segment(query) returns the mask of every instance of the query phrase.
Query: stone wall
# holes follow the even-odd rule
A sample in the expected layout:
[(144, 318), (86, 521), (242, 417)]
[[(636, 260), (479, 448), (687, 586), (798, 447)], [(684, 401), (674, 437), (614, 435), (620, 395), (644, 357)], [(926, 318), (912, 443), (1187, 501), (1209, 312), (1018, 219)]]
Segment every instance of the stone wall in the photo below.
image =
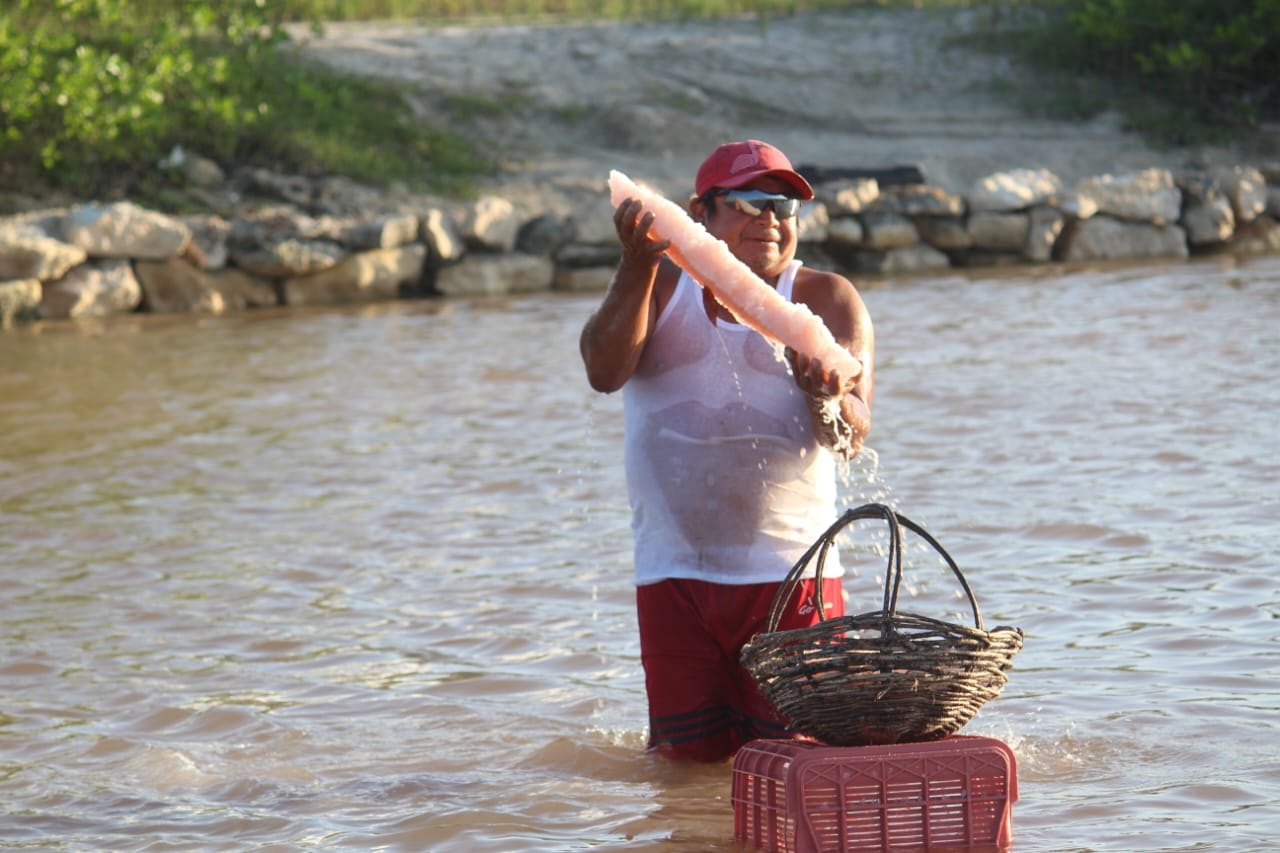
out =
[[(544, 291), (592, 291), (605, 289), (619, 254), (605, 184), (545, 187), (531, 193), (488, 195), (468, 203), (402, 201), (382, 205), (375, 194), (341, 204), (306, 179), (255, 172), (255, 187), (275, 188), (273, 199), (241, 204), (227, 214), (168, 215), (124, 201), (33, 211), (0, 219), (0, 321), (3, 325), (134, 312), (219, 313), (268, 306), (310, 306), (429, 296), (445, 297)], [(1174, 171), (1158, 169), (1089, 178), (1069, 188), (1048, 170), (1017, 170), (990, 175), (959, 196), (923, 181), (834, 172), (813, 175), (817, 198), (800, 212), (800, 255), (807, 263), (858, 277), (895, 275), (954, 267), (1180, 258), (1212, 252), (1243, 254), (1280, 253), (1280, 170), (1280, 166)]]

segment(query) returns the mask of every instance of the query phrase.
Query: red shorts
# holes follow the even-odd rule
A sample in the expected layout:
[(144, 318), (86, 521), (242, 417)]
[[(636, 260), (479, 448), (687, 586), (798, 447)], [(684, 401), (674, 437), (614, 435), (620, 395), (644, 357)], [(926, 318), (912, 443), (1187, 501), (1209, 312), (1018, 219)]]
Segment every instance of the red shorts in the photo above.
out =
[[(650, 749), (673, 758), (716, 761), (731, 757), (741, 745), (752, 739), (787, 737), (786, 723), (756, 687), (751, 676), (739, 663), (739, 649), (763, 628), (780, 583), (729, 585), (682, 579), (671, 579), (636, 588), (641, 651), (649, 703)], [(779, 622), (779, 629), (806, 627), (821, 621), (814, 601), (815, 581), (807, 578), (793, 594)], [(844, 615), (844, 605), (840, 578), (823, 579), (825, 619)]]

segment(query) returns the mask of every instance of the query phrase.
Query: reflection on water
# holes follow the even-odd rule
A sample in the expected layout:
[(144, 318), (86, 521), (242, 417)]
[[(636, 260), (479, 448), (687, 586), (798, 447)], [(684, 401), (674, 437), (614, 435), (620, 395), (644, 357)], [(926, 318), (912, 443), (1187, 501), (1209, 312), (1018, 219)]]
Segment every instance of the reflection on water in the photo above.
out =
[[(0, 334), (0, 765), (0, 848), (85, 850), (312, 849), (475, 851), (734, 851), (728, 765), (677, 767), (644, 756), (645, 712), (629, 581), (630, 540), (621, 467), (620, 400), (589, 392), (576, 355), (576, 332), (597, 298), (545, 296), (481, 302), (403, 303), (335, 312), (263, 312), (211, 319), (132, 317), (76, 329), (53, 327)], [(989, 624), (1019, 624), (1028, 634), (1007, 691), (965, 730), (1005, 739), (1018, 753), (1021, 798), (1014, 812), (1015, 851), (1272, 850), (1280, 813), (1280, 632), (1274, 555), (1280, 551), (1280, 463), (1273, 415), (1280, 403), (1280, 260), (922, 280), (866, 287), (880, 342), (876, 433), (844, 484), (848, 503), (887, 499), (936, 535), (967, 571)], [(960, 615), (955, 590), (921, 558), (910, 575), (911, 610)], [(879, 601), (880, 544), (870, 530), (848, 543), (854, 600)]]

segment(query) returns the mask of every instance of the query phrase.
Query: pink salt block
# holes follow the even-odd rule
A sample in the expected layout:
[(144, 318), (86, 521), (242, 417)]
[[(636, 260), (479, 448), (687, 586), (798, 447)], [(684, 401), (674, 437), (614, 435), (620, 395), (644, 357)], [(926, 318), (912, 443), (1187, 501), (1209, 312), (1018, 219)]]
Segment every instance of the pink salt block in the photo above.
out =
[(612, 170), (609, 177), (611, 203), (616, 207), (628, 198), (635, 198), (654, 218), (651, 230), (658, 238), (671, 241), (667, 254), (699, 284), (710, 291), (741, 322), (776, 343), (793, 349), (821, 362), (826, 369), (835, 371), (845, 380), (861, 374), (862, 364), (836, 341), (822, 320), (805, 305), (788, 301), (733, 254), (723, 242), (711, 235), (678, 205), (648, 188), (636, 183), (619, 171)]

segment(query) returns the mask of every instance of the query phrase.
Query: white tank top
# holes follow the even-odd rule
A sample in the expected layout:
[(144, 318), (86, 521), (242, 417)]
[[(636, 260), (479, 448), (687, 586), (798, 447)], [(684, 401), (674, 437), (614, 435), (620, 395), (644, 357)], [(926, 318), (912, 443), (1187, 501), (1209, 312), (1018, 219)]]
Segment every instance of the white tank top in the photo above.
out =
[[(705, 312), (702, 289), (683, 272), (671, 299), (659, 317), (636, 370), (623, 389), (625, 421), (625, 462), (635, 543), (635, 579), (638, 586), (674, 577), (730, 584), (781, 581), (804, 552), (836, 518), (835, 459), (815, 441), (809, 409), (784, 360), (762, 335), (742, 325), (723, 321), (713, 324)], [(779, 278), (777, 292), (790, 302), (798, 260)], [(834, 547), (824, 567), (824, 577), (838, 577), (842, 572)]]

